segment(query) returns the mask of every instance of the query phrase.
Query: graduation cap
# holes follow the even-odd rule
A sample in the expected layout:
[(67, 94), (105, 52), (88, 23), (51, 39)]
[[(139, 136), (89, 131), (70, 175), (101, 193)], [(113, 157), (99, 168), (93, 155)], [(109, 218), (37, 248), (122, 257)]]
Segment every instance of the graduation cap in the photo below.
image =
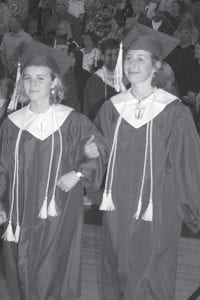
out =
[[(153, 29), (144, 25), (137, 23), (129, 32), (124, 38), (123, 41), (123, 45), (125, 50), (132, 49), (135, 47), (134, 49), (140, 49), (138, 48), (139, 46), (141, 50), (146, 50), (152, 52), (153, 54), (160, 53), (160, 59), (162, 60), (166, 57), (177, 47), (180, 42), (179, 40), (171, 36)], [(151, 38), (146, 38), (146, 43), (145, 45), (145, 40), (144, 38), (140, 39), (140, 43), (138, 45), (139, 39), (142, 36), (147, 36)], [(159, 51), (158, 48), (162, 48)]]
[[(66, 54), (67, 53), (62, 53), (55, 49), (37, 41), (33, 40), (24, 50), (20, 58), (21, 68), (23, 69), (24, 67), (30, 59), (34, 57), (41, 56), (51, 58), (49, 61), (55, 61), (56, 65), (57, 63), (58, 68), (57, 72), (58, 72), (62, 75), (64, 75), (73, 64), (74, 66), (75, 60), (71, 57)], [(48, 65), (48, 61), (46, 61), (46, 66), (52, 67), (50, 62), (50, 65)]]
[(21, 71), (27, 66), (36, 65), (40, 65), (46, 66), (53, 70), (56, 74), (64, 75), (68, 70), (76, 61), (65, 53), (62, 53), (57, 50), (37, 41), (33, 40), (33, 41), (24, 47), (22, 52), (20, 54), (17, 71), (16, 81), (14, 91), (9, 104), (8, 109), (10, 111), (16, 110), (17, 104), (20, 100), (19, 87), (21, 83), (20, 79), (20, 75)]

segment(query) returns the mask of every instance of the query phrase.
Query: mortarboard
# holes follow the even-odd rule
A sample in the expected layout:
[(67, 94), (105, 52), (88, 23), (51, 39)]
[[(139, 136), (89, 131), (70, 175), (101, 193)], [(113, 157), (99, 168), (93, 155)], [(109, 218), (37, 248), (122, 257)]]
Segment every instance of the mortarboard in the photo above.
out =
[[(75, 62), (73, 58), (69, 56), (65, 53), (62, 53), (55, 49), (37, 41), (32, 41), (24, 50), (20, 58), (20, 61), (22, 69), (23, 69), (26, 64), (27, 66), (27, 62), (34, 57), (38, 57), (37, 56), (43, 57), (45, 65), (50, 67), (51, 69), (53, 65), (52, 62), (55, 61), (59, 69), (61, 75), (64, 75), (68, 70)], [(45, 57), (46, 55), (48, 59), (45, 62)], [(48, 65), (49, 62), (52, 65)], [(42, 58), (41, 61), (42, 63)]]
[[(134, 47), (143, 46), (145, 51), (146, 50), (152, 52), (151, 50), (158, 53), (159, 51), (158, 47), (159, 48), (158, 44), (160, 43), (162, 49), (161, 60), (162, 60), (170, 54), (176, 47), (180, 42), (179, 40), (171, 36), (161, 32), (157, 31), (146, 26), (141, 24), (137, 23), (129, 32), (124, 38), (123, 41), (123, 45), (125, 50), (131, 49), (131, 47)], [(146, 46), (147, 48), (148, 41), (147, 43), (147, 38), (142, 40), (140, 40), (140, 44), (136, 45), (136, 40), (138, 43), (141, 36), (148, 36), (152, 38), (149, 38), (149, 49), (145, 49)], [(157, 40), (158, 42), (155, 41)]]

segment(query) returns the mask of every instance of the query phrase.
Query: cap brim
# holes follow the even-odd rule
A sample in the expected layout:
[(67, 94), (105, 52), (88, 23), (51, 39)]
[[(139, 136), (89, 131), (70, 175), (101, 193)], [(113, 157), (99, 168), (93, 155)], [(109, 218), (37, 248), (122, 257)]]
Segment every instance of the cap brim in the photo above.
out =
[(139, 37), (143, 35), (147, 35), (155, 37), (161, 43), (162, 49), (162, 59), (163, 59), (169, 55), (177, 46), (180, 42), (179, 40), (171, 36), (161, 32), (157, 31), (146, 26), (141, 24), (137, 23), (129, 32), (124, 38), (123, 41), (124, 49), (128, 50), (132, 43), (134, 43)]
[(73, 58), (64, 53), (62, 53), (55, 49), (37, 41), (32, 41), (24, 50), (21, 55), (20, 57), (20, 61), (22, 66), (23, 69), (23, 67), (30, 58), (36, 55), (47, 55), (52, 57), (56, 62), (60, 70), (61, 75), (63, 75), (67, 72), (70, 67), (74, 65), (75, 61)]

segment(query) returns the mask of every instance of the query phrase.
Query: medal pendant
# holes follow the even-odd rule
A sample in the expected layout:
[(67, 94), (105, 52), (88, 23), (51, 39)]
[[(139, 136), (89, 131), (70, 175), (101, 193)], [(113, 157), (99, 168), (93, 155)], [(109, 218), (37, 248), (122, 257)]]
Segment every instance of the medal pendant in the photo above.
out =
[(138, 103), (135, 110), (135, 118), (138, 119), (142, 119), (145, 111), (145, 107), (143, 105), (142, 107), (140, 103)]

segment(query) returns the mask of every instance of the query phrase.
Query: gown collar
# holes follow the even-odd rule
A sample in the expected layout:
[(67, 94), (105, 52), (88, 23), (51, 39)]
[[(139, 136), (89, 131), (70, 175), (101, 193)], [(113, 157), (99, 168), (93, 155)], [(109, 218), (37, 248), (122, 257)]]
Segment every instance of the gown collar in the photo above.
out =
[[(154, 93), (149, 96), (143, 100), (141, 102), (142, 107), (144, 108), (144, 113), (142, 118), (138, 120), (135, 116), (136, 107), (138, 103), (138, 99), (135, 98), (132, 94), (130, 89), (124, 92), (119, 94), (112, 97), (111, 100), (114, 106), (119, 113), (120, 114), (122, 110), (124, 105), (124, 101), (126, 101), (126, 105), (123, 114), (123, 119), (127, 121), (130, 125), (137, 129), (148, 123), (151, 119), (152, 115), (154, 118), (161, 113), (168, 104), (178, 99), (175, 95), (174, 95), (161, 89), (154, 88)], [(152, 105), (153, 103), (153, 111), (151, 114)]]
[(44, 140), (54, 133), (60, 128), (71, 112), (73, 108), (63, 105), (59, 104), (52, 104), (46, 112), (42, 113), (35, 113), (31, 111), (29, 105), (21, 109), (16, 111), (7, 117), (18, 127), (23, 129), (27, 131), (35, 137), (40, 140)]

